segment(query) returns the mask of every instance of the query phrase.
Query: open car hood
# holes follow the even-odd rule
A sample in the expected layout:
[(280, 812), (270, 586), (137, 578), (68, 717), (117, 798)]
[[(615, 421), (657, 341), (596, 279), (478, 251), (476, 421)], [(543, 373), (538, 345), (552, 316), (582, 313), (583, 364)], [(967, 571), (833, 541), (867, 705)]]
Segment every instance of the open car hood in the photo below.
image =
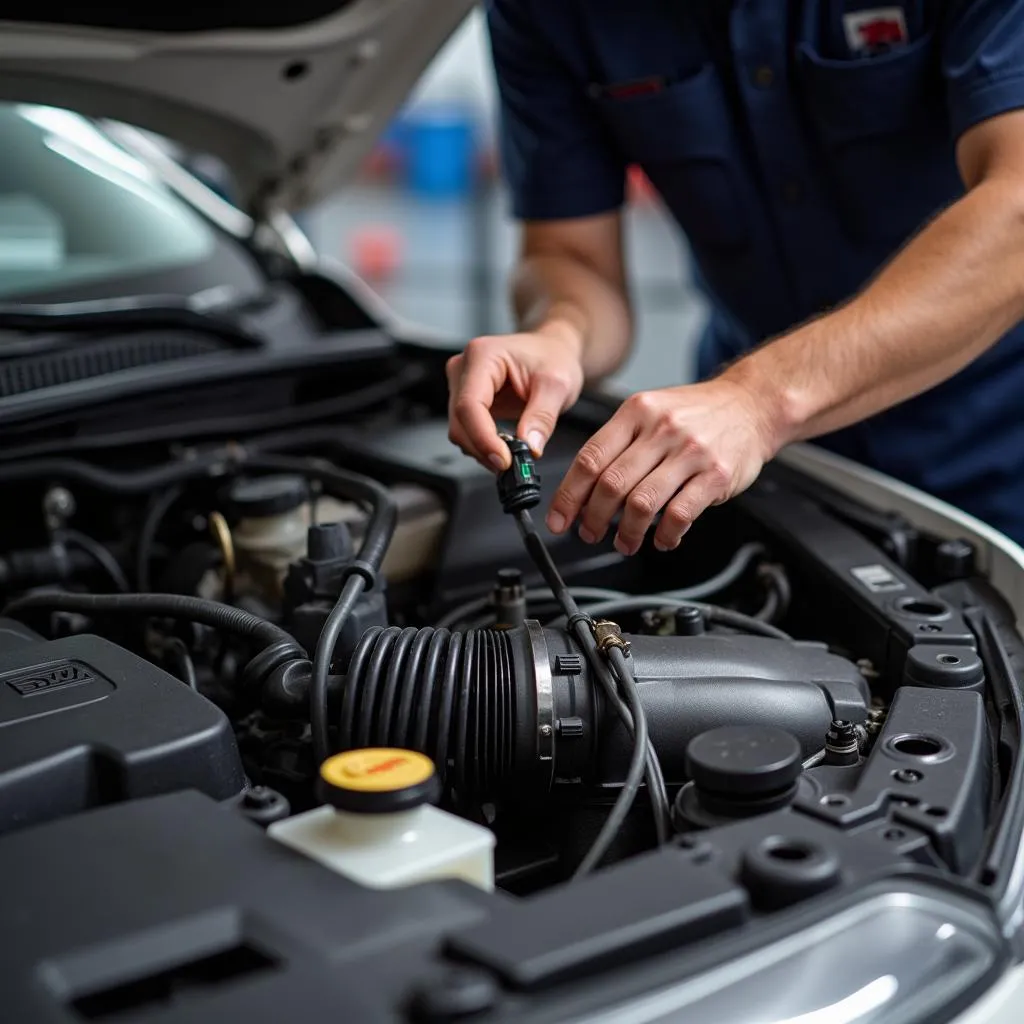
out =
[(261, 8), (238, 1), (197, 7), (161, 2), (125, 7), (90, 7), (43, 2), (7, 5), (0, 21), (0, 98), (69, 108), (84, 115), (114, 119), (157, 132), (198, 151), (217, 155), (232, 169), (240, 191), (239, 203), (255, 213), (304, 206), (340, 186), (355, 170), (429, 62), (474, 5), (473, 0), (306, 0)]

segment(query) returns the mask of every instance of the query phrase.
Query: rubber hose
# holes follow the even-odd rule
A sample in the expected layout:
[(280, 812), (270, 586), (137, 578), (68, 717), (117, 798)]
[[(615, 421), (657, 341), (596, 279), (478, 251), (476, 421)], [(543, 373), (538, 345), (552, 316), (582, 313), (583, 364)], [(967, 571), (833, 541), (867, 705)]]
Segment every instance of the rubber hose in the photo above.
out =
[(62, 611), (86, 614), (114, 614), (159, 616), (187, 620), (248, 638), (265, 646), (286, 642), (293, 648), (296, 657), (305, 658), (305, 652), (293, 637), (275, 624), (238, 608), (191, 596), (172, 594), (133, 594), (103, 595), (81, 594), (54, 591), (33, 593), (16, 599), (7, 605), (2, 614), (14, 617), (29, 611)]
[(193, 461), (169, 463), (159, 467), (132, 473), (117, 473), (77, 460), (54, 458), (0, 466), (0, 483), (4, 484), (47, 477), (82, 483), (107, 492), (123, 495), (139, 495), (162, 489), (174, 483), (209, 475), (224, 464), (224, 454), (211, 452), (198, 456)]

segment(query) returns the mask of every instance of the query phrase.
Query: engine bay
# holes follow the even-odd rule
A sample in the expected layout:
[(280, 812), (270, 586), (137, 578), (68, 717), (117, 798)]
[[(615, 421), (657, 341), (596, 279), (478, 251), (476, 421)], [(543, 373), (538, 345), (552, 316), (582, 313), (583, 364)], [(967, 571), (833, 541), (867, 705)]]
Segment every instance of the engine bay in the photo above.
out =
[[(280, 1000), (303, 960), (299, 935), (322, 937), (312, 962), (345, 964), (306, 990), (316, 1002), (344, 983), (354, 1019), (383, 1019), (397, 1007), (438, 1021), (409, 992), (442, 966), (473, 965), (493, 1008), (509, 993), (533, 993), (712, 936), (736, 941), (779, 914), (847, 895), (891, 873), (944, 878), (958, 890), (997, 893), (1011, 868), (1003, 854), (1018, 777), (1020, 639), (1008, 606), (978, 573), (971, 543), (928, 536), (896, 515), (881, 515), (781, 465), (770, 466), (746, 495), (703, 516), (676, 552), (619, 556), (613, 548), (550, 535), (530, 518), (588, 435), (587, 422), (567, 421), (538, 465), (510, 437), (514, 468), (498, 479), (451, 447), (440, 415), (400, 401), (352, 422), (186, 445), (146, 445), (99, 461), (57, 456), (4, 463), (0, 480), (20, 506), (0, 556), (0, 868), (72, 849), (79, 868), (45, 889), (31, 881), (15, 906), (75, 904), (74, 942), (58, 941), (38, 910), (5, 976), (46, 959), (60, 983), (15, 987), (14, 1006), (61, 1005), (71, 1020), (148, 1019), (147, 1013), (220, 999), (223, 1014), (258, 1013), (258, 997), (235, 978), (275, 978)], [(493, 892), (425, 886), (370, 891), (269, 840), (276, 827), (323, 805), (320, 765), (339, 752), (383, 748), (420, 752), (434, 763), (438, 807), (493, 834)], [(166, 928), (175, 915), (193, 916), (159, 951), (127, 953), (135, 935)], [(410, 955), (385, 967), (370, 994), (356, 980), (377, 951), (406, 944)], [(202, 993), (185, 977), (201, 961)], [(247, 906), (217, 919), (214, 907)]]

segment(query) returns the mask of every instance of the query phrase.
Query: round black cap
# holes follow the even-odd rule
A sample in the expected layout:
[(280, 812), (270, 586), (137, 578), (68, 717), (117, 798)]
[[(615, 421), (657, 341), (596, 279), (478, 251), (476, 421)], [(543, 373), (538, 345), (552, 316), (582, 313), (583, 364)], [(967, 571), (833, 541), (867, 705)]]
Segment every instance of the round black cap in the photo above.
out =
[(975, 546), (965, 539), (950, 539), (942, 542), (938, 545), (935, 555), (935, 572), (941, 580), (948, 581), (967, 578), (975, 571)]
[(272, 475), (257, 477), (237, 477), (230, 485), (227, 496), (231, 512), (239, 518), (257, 518), (283, 514), (299, 507), (309, 499), (310, 493), (307, 481), (302, 476), (288, 475)]
[(694, 738), (687, 747), (686, 760), (688, 775), (699, 789), (716, 794), (752, 797), (773, 793), (791, 786), (798, 780), (802, 770), (802, 750), (798, 740), (790, 733), (774, 726), (726, 726), (707, 731)]

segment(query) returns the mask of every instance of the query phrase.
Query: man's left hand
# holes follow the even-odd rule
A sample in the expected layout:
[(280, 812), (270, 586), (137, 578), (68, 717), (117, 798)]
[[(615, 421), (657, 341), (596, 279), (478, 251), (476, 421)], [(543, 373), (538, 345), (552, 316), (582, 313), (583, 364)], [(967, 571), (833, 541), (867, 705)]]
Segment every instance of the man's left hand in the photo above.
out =
[(553, 499), (546, 523), (558, 535), (580, 519), (579, 535), (587, 543), (597, 543), (605, 536), (614, 517), (623, 510), (614, 545), (622, 554), (631, 555), (638, 551), (657, 513), (665, 508), (653, 542), (660, 551), (675, 548), (694, 520), (710, 505), (722, 503), (747, 488), (778, 449), (770, 419), (753, 394), (735, 381), (719, 378), (703, 383), (636, 393), (628, 398), (610, 420), (581, 449)]

